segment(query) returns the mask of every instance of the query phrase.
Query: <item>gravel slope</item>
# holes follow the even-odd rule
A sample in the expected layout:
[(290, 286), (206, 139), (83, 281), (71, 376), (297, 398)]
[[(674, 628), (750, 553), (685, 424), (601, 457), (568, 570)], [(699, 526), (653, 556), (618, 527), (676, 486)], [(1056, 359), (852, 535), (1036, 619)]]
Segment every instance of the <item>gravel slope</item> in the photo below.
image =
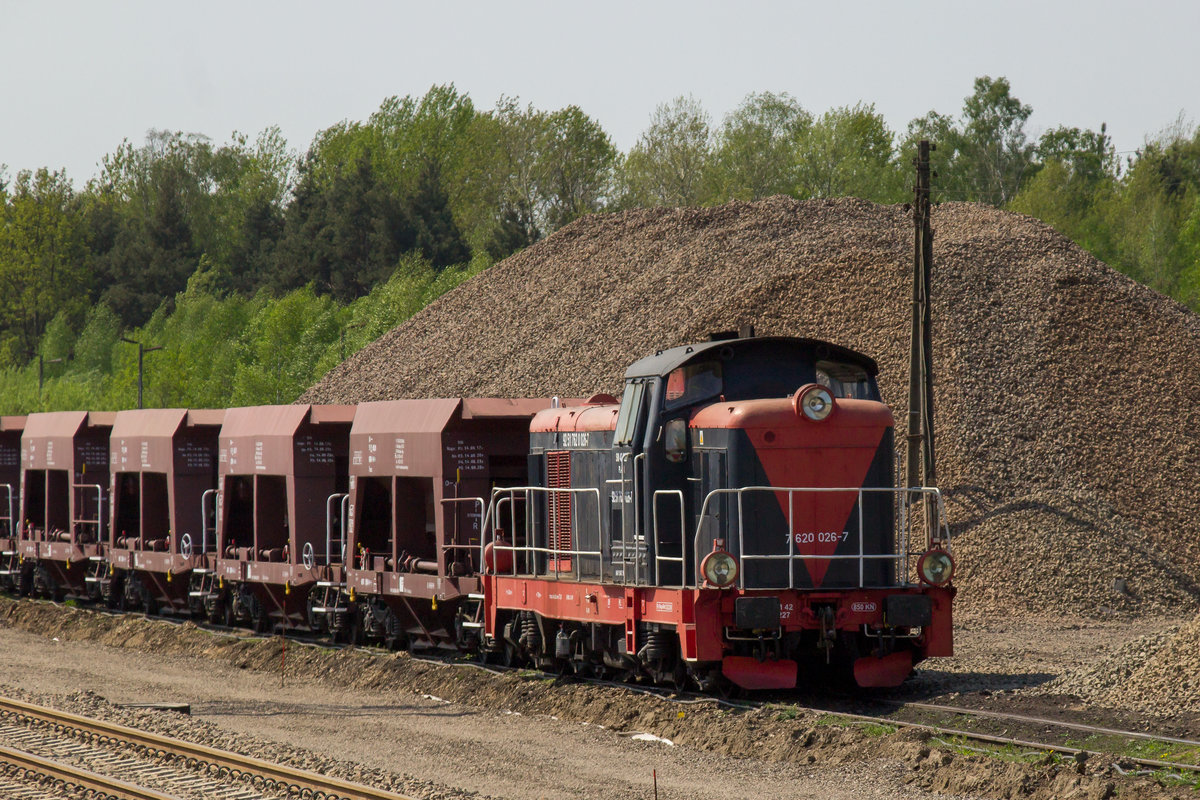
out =
[[(1066, 611), (1095, 615), (1192, 610), (1200, 596), (1200, 495), (1191, 487), (1200, 464), (1196, 409), (1200, 406), (1200, 319), (1182, 306), (1123, 277), (1035, 219), (969, 203), (935, 207), (934, 333), (939, 482), (946, 495), (960, 563), (960, 609), (972, 614)], [(780, 197), (707, 209), (653, 209), (584, 218), (454, 290), (337, 368), (299, 399), (304, 402), (345, 402), (415, 396), (585, 396), (595, 391), (617, 391), (625, 365), (648, 352), (752, 321), (760, 333), (822, 337), (872, 354), (881, 364), (884, 397), (904, 420), (912, 223), (906, 208), (851, 200), (799, 202)]]

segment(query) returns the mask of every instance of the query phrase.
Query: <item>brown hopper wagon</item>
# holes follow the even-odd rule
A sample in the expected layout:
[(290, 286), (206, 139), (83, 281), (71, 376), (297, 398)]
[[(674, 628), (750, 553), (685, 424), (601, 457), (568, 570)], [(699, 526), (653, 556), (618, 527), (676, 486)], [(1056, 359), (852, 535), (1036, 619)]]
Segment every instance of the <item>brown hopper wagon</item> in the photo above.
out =
[(262, 632), (276, 625), (286, 628), (306, 626), (308, 593), (318, 580), (335, 579), (325, 549), (332, 530), (342, 525), (332, 517), (346, 492), (349, 433), (355, 406), (286, 405), (227, 409), (220, 435), (219, 474), (220, 502), (217, 515), (217, 547), (213, 570), (196, 590), (210, 619), (222, 615), (227, 622), (243, 620)]
[(22, 435), (21, 481), (21, 522), (16, 550), (22, 559), (18, 589), (56, 599), (68, 595), (99, 600), (97, 579), (106, 569), (101, 549), (108, 530), (107, 514), (109, 461), (108, 438), (116, 416), (114, 412), (61, 411), (29, 414)]
[(225, 412), (219, 410), (148, 409), (117, 412), (110, 440), (111, 466), (111, 521), (107, 552), (110, 572), (101, 578), (102, 593), (111, 607), (120, 605), (153, 613), (165, 606), (174, 611), (186, 611), (189, 606), (188, 592), (191, 570), (205, 565), (205, 553), (215, 549), (215, 499), (217, 483), (218, 437)]

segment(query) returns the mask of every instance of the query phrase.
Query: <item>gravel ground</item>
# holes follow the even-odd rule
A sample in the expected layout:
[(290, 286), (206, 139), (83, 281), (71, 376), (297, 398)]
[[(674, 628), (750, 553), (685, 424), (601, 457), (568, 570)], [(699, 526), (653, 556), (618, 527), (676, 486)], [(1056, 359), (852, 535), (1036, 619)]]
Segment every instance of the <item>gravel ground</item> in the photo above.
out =
[[(561, 683), (530, 672), (496, 675), (472, 666), (434, 665), (409, 657), (295, 644), (288, 646), (284, 687), (280, 687), (280, 640), (217, 635), (192, 626), (0, 599), (0, 652), (5, 653), (1, 691), (37, 692), (38, 700), (221, 747), (394, 788), (419, 798), (652, 797), (652, 773), (657, 770), (659, 797), (745, 797), (914, 798), (1106, 798), (1119, 788), (1123, 796), (1154, 798), (1199, 796), (1149, 783), (1115, 779), (1108, 760), (1094, 759), (1079, 767), (1052, 762), (1018, 763), (957, 753), (921, 734), (863, 729), (772, 704), (753, 710), (730, 709), (711, 700), (677, 703), (615, 687)], [(960, 626), (960, 655), (923, 664), (912, 682), (888, 697), (930, 699), (1051, 715), (1064, 704), (1076, 704), (1086, 718), (1125, 727), (1181, 731), (1149, 716), (1110, 714), (1105, 708), (1047, 690), (1055, 678), (1088, 670), (1145, 633), (1180, 625), (1179, 620), (1102, 621), (1048, 617), (969, 621)], [(109, 702), (191, 702), (194, 717), (108, 707)]]
[[(1115, 614), (1174, 614), (1195, 609), (1200, 596), (1200, 494), (1192, 485), (1200, 467), (1200, 444), (1195, 435), (1200, 397), (1200, 319), (1184, 307), (1122, 276), (1035, 219), (970, 203), (935, 207), (934, 348), (939, 473), (959, 551), (959, 608), (992, 614), (1065, 613), (1103, 618)], [(814, 336), (859, 349), (880, 361), (882, 391), (901, 421), (905, 418), (912, 223), (906, 208), (851, 200), (799, 202), (779, 197), (706, 209), (653, 209), (583, 218), (456, 289), (338, 367), (302, 397), (303, 402), (342, 402), (418, 396), (586, 396), (596, 391), (616, 391), (626, 364), (652, 351), (753, 322), (760, 333)]]

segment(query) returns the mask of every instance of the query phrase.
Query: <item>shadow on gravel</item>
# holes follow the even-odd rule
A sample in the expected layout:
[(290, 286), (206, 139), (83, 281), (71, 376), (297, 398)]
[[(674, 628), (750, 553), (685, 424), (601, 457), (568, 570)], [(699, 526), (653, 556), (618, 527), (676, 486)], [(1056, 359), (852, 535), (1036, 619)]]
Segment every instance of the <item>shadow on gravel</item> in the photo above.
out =
[(922, 699), (940, 696), (950, 693), (964, 693), (984, 691), (994, 692), (1029, 688), (1039, 686), (1059, 677), (1056, 673), (1038, 672), (1006, 673), (1002, 672), (958, 672), (921, 668), (904, 684), (888, 693), (894, 698)]

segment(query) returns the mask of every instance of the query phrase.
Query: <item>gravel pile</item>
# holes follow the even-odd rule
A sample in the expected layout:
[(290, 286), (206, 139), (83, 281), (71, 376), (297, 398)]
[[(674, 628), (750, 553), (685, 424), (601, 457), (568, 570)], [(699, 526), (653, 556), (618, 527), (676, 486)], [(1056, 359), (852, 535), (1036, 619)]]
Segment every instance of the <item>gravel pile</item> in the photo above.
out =
[[(934, 336), (939, 477), (954, 530), (960, 567), (960, 609), (973, 613), (1060, 611), (1095, 614), (1193, 609), (1200, 594), (1200, 494), (1191, 489), (1200, 464), (1196, 424), (1200, 398), (1200, 316), (1113, 271), (1043, 224), (1031, 218), (968, 203), (935, 207)], [(883, 394), (902, 423), (905, 417), (912, 223), (906, 208), (849, 199), (805, 202), (775, 198), (708, 209), (653, 209), (584, 218), (449, 293), (334, 370), (300, 399), (304, 402), (346, 402), (419, 396), (585, 396), (596, 391), (617, 392), (627, 363), (657, 349), (700, 339), (709, 332), (754, 323), (759, 333), (822, 337), (873, 355), (880, 363)]]
[(1191, 622), (1140, 638), (1124, 646), (1091, 668), (1064, 676), (1046, 685), (1045, 690), (1076, 695), (1089, 702), (1114, 707), (1137, 709), (1145, 713), (1169, 717), (1184, 712), (1200, 712), (1200, 617)]

